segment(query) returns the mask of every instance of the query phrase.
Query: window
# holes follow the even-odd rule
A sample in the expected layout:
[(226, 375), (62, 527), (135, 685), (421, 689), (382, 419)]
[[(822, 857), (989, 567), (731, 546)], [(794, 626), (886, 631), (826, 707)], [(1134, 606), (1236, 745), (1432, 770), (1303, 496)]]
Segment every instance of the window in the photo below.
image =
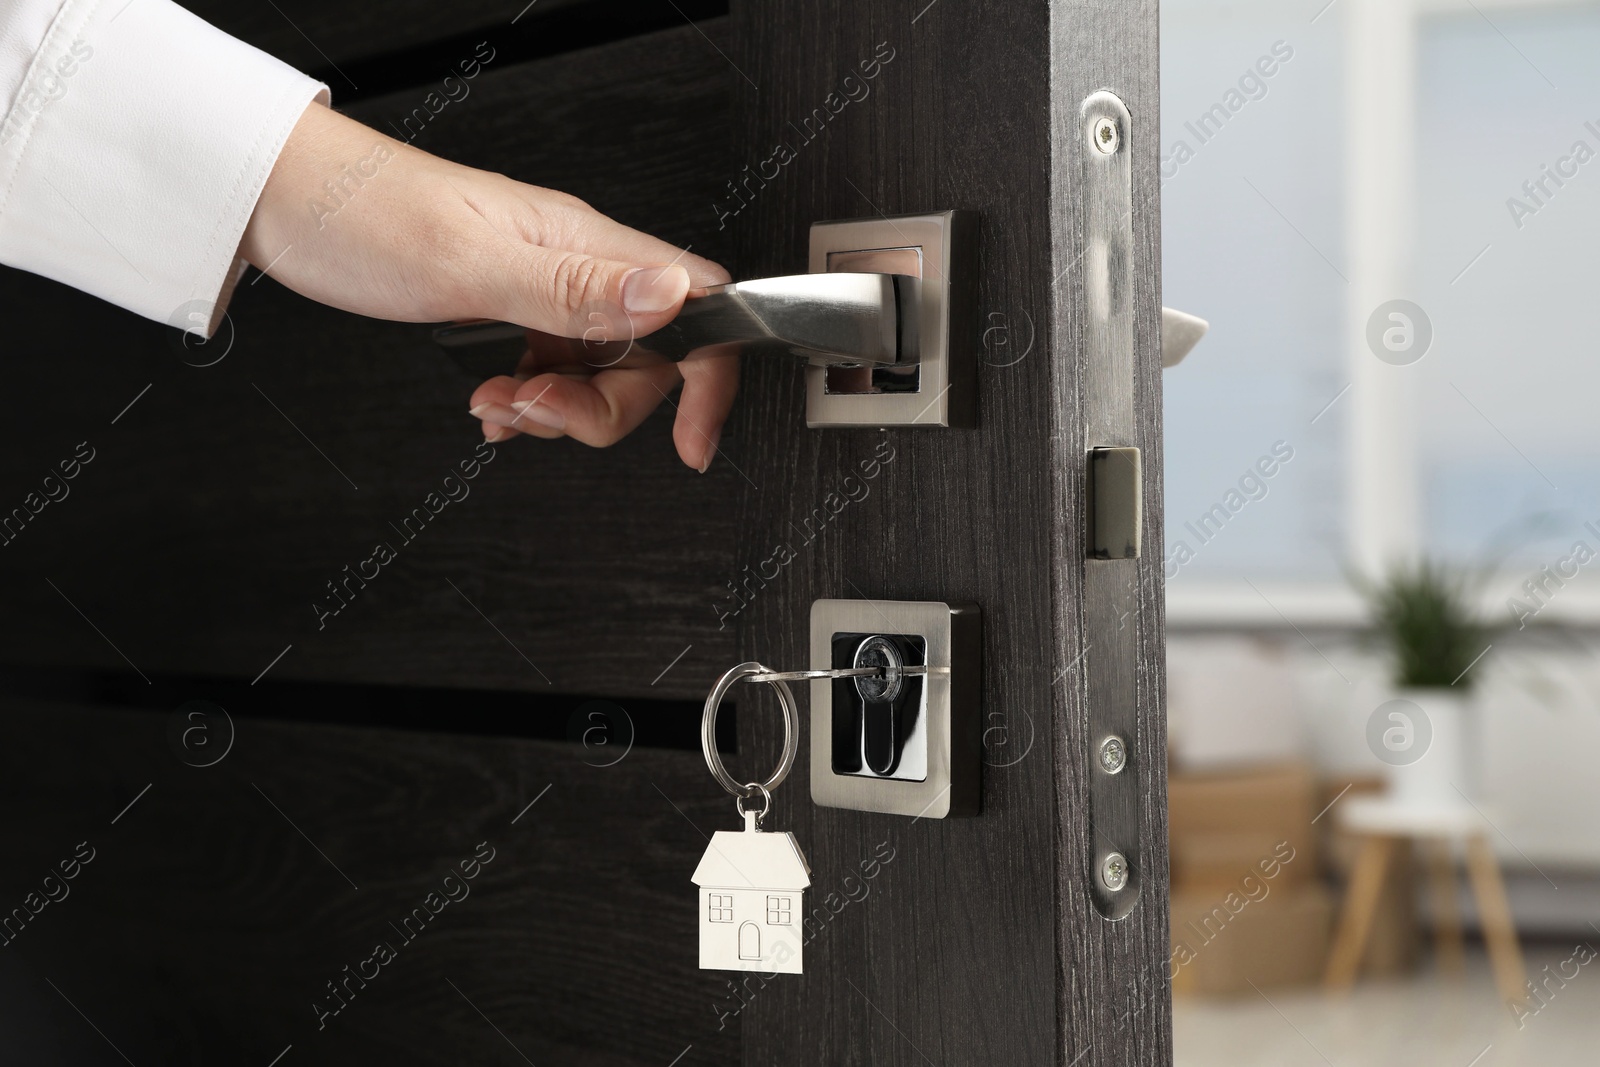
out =
[(786, 896), (767, 896), (767, 925), (791, 925), (791, 898)]
[[(1416, 364), (1416, 474), (1422, 498), (1420, 535), (1443, 553), (1471, 561), (1507, 551), (1507, 572), (1497, 580), (1497, 609), (1546, 563), (1554, 566), (1580, 539), (1593, 549), (1598, 542), (1585, 524), (1600, 515), (1600, 438), (1592, 406), (1600, 380), (1587, 308), (1598, 278), (1590, 238), (1600, 220), (1600, 180), (1592, 161), (1600, 144), (1593, 106), (1600, 80), (1592, 58), (1600, 44), (1600, 10), (1576, 6), (1492, 12), (1492, 25), (1470, 8), (1421, 20), (1417, 45), (1417, 300), (1432, 318), (1438, 351)], [(1574, 589), (1554, 593), (1560, 611), (1593, 589), (1593, 568), (1585, 567)]]
[(1344, 177), (1341, 104), (1343, 51), (1338, 4), (1312, 25), (1320, 1), (1308, 11), (1268, 0), (1173, 0), (1162, 4), (1161, 141), (1163, 303), (1211, 320), (1212, 331), (1184, 364), (1165, 373), (1166, 571), (1168, 595), (1180, 598), (1221, 583), (1239, 586), (1287, 580), (1339, 581), (1345, 534), (1342, 513), (1345, 398), (1318, 417), (1348, 382), (1342, 329), (1350, 271), (1343, 224)]
[[(1600, 272), (1585, 240), (1600, 218), (1600, 120), (1582, 106), (1599, 92), (1600, 8), (1533, 0), (1485, 12), (1469, 0), (1430, 0), (1429, 4), (1285, 5), (1264, 0), (1170, 0), (1161, 7), (1163, 302), (1212, 320), (1212, 332), (1190, 360), (1164, 375), (1167, 618), (1180, 624), (1356, 623), (1363, 613), (1344, 576), (1348, 567), (1372, 575), (1416, 551), (1465, 563), (1501, 562), (1484, 607), (1500, 611), (1545, 564), (1554, 567), (1581, 541), (1593, 551), (1600, 517), (1600, 430), (1590, 411), (1600, 375), (1584, 312)], [(1558, 614), (1600, 618), (1600, 570), (1560, 594)], [(1400, 358), (1382, 331), (1396, 300), (1412, 304), (1405, 326), (1427, 342), (1412, 358)]]
[(710, 922), (729, 923), (733, 922), (733, 899), (731, 895), (713, 894), (708, 894), (708, 918)]

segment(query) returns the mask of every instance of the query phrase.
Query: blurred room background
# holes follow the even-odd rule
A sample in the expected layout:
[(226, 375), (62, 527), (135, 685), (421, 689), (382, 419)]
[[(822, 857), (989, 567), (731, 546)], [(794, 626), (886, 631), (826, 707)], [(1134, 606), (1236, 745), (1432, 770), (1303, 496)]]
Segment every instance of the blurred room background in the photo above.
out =
[[(1600, 523), (1600, 369), (1591, 308), (1600, 283), (1600, 4), (1502, 0), (1164, 0), (1162, 14), (1163, 302), (1209, 318), (1213, 331), (1186, 363), (1166, 373), (1166, 516), (1175, 1017), (1179, 1065), (1575, 1064), (1591, 1062), (1600, 966), (1589, 966), (1600, 937)], [(1461, 675), (1417, 689), (1396, 672), (1396, 644), (1375, 633), (1361, 580), (1379, 588), (1423, 559), (1438, 567), (1476, 624)]]

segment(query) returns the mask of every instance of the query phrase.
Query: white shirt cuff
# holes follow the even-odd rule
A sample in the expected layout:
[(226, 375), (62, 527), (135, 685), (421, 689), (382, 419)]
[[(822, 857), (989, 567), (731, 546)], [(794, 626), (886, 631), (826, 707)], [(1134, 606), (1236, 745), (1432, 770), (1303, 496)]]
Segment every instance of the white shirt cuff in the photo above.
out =
[(257, 199), (294, 124), (314, 99), (328, 100), (327, 87), (165, 0), (65, 0), (38, 48), (0, 125), (0, 262), (50, 277), (147, 317), (210, 335), (245, 267), (237, 251)]

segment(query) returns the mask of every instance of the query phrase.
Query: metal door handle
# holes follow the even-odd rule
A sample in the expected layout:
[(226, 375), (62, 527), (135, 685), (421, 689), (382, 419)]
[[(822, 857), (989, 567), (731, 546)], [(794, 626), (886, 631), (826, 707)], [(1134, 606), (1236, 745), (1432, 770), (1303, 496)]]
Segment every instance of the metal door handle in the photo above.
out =
[[(679, 315), (664, 328), (642, 337), (626, 339), (626, 316), (595, 311), (589, 323), (579, 323), (591, 336), (575, 338), (555, 337), (510, 324), (484, 320), (440, 326), (433, 333), (436, 343), (451, 348), (531, 336), (530, 347), (545, 358), (564, 356), (593, 368), (635, 366), (663, 360), (678, 361), (701, 354), (725, 354), (732, 350), (797, 356), (816, 366), (902, 366), (917, 363), (920, 279), (908, 275), (844, 272), (783, 276), (691, 289)], [(602, 331), (622, 339), (599, 340)]]

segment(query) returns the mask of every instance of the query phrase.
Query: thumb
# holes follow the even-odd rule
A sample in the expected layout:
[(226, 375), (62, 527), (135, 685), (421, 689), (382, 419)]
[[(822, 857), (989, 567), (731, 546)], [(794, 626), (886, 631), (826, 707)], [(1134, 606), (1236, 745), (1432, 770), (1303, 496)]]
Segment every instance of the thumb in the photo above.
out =
[(516, 256), (489, 266), (491, 277), (488, 287), (494, 317), (544, 332), (589, 340), (627, 340), (653, 332), (674, 319), (691, 284), (686, 268), (675, 264), (645, 265), (609, 260), (581, 253), (535, 246), (524, 246)]

